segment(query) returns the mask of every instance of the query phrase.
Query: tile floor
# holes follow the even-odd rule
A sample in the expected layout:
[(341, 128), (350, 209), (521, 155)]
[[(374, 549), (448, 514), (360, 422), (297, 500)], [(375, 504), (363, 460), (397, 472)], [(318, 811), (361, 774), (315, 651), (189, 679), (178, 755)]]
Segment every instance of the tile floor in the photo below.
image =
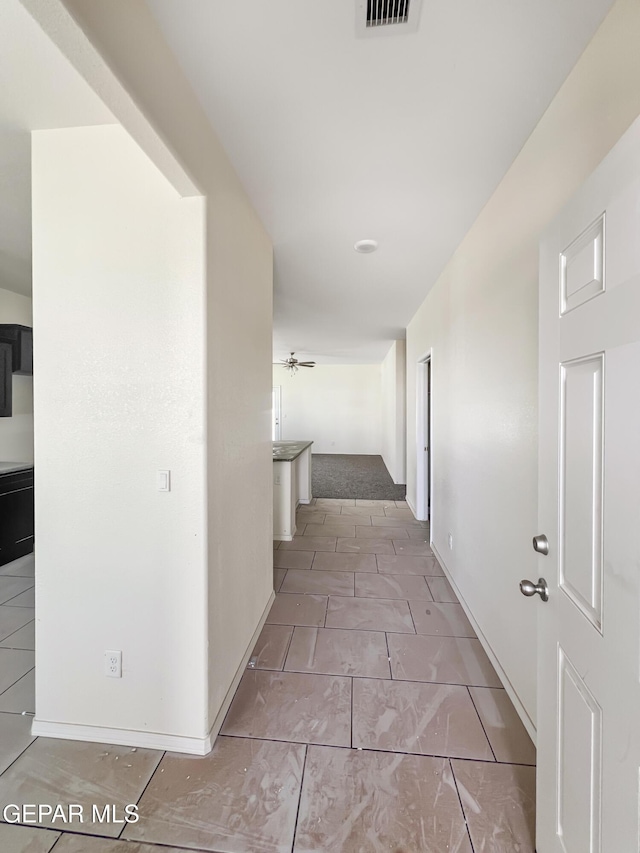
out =
[(534, 853), (535, 750), (428, 544), (428, 529), (400, 502), (319, 499), (298, 513), (298, 534), (291, 543), (274, 543), (275, 602), (254, 651), (255, 665), (243, 677), (212, 753), (203, 759), (149, 750), (32, 738), (34, 655), (33, 558), (24, 558), (0, 569), (0, 805), (57, 801), (67, 803), (139, 803), (140, 822), (126, 825), (85, 821), (80, 827), (24, 826), (0, 822), (0, 852), (7, 853), (181, 853), (198, 850), (214, 853), (501, 853)]

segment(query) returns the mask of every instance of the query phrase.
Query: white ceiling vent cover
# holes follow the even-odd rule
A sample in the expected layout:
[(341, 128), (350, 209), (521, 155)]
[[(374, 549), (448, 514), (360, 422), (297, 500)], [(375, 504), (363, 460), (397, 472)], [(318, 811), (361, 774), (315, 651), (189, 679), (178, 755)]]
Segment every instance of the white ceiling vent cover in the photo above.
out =
[(356, 0), (356, 32), (359, 37), (365, 37), (387, 35), (399, 35), (417, 31), (422, 0)]

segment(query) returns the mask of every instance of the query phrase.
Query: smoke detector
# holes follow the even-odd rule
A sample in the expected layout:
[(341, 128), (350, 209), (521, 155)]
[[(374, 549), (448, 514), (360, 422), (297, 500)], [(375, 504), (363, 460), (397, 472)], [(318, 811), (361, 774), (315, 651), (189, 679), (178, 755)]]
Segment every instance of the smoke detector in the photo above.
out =
[(354, 248), (356, 252), (364, 254), (374, 253), (378, 247), (377, 241), (370, 239), (364, 239), (358, 241), (354, 244)]
[(386, 35), (398, 35), (416, 32), (418, 28), (422, 0), (356, 0), (356, 32), (359, 37), (366, 37)]

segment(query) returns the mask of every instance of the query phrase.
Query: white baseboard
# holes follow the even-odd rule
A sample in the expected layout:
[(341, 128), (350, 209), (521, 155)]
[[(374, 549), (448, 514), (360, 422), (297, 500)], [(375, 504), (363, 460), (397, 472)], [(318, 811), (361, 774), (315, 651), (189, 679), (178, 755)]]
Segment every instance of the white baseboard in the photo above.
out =
[(31, 735), (63, 739), (110, 744), (199, 755), (205, 755), (211, 750), (210, 735), (200, 738), (165, 734), (161, 733), (96, 726), (51, 722), (34, 718), (31, 729)]
[(298, 525), (294, 524), (293, 532), (291, 535), (279, 534), (274, 533), (272, 537), (274, 541), (293, 541), (294, 538), (297, 532), (297, 526)]
[(417, 512), (415, 505), (408, 495), (407, 495), (405, 499), (415, 518), (417, 520), (430, 522), (430, 519), (418, 519)]
[(518, 714), (535, 746), (537, 738), (536, 728), (525, 708), (488, 641), (479, 626), (450, 573), (442, 557), (432, 542), (430, 546), (436, 558), (458, 598), (479, 640), (496, 671)]
[(54, 722), (34, 718), (31, 729), (31, 735), (72, 740), (110, 744), (198, 755), (205, 755), (209, 753), (220, 729), (256, 642), (264, 625), (276, 593), (272, 592), (261, 618), (209, 733), (201, 738), (125, 729)]
[(228, 710), (236, 692), (238, 685), (243, 675), (246, 670), (249, 659), (264, 625), (272, 605), (275, 599), (275, 592), (273, 590), (261, 617), (243, 658), (239, 667), (212, 725), (208, 736), (210, 743), (209, 751), (212, 747), (223, 723)]

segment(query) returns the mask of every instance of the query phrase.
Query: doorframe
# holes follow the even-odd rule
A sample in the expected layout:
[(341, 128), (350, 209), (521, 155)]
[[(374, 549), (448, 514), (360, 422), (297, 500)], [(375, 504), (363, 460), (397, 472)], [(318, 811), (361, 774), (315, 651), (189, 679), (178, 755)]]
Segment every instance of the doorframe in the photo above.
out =
[(281, 440), (282, 428), (281, 422), (282, 420), (282, 386), (278, 385), (279, 386), (272, 386), (272, 432), (275, 425), (275, 435), (272, 435), (272, 440), (278, 441)]
[[(432, 389), (433, 348), (429, 348), (417, 361), (416, 382), (416, 519), (422, 521), (429, 521), (429, 541), (432, 542), (434, 496), (433, 479), (433, 406), (429, 405)], [(428, 454), (424, 453), (425, 444), (428, 448)], [(428, 408), (428, 420), (426, 416)]]

